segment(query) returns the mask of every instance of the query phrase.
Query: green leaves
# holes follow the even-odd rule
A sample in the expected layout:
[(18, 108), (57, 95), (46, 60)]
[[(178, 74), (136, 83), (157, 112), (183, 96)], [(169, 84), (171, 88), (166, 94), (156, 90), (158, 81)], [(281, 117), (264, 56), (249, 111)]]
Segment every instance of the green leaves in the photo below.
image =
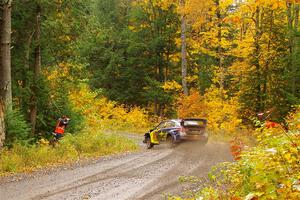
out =
[(14, 142), (19, 141), (19, 142), (23, 141), (24, 142), (29, 139), (30, 135), (30, 128), (28, 124), (26, 122), (24, 117), (20, 111), (18, 110), (8, 110), (5, 116), (6, 130), (6, 139), (5, 141), (6, 145), (10, 146)]

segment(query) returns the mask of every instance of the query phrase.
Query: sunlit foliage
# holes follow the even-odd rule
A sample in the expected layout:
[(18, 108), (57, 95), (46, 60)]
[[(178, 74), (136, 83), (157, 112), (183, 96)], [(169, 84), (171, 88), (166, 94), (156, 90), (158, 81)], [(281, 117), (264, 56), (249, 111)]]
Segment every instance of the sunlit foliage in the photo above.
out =
[(3, 149), (0, 153), (0, 176), (12, 174), (19, 172), (30, 172), (47, 167), (52, 167), (73, 162), (83, 158), (90, 158), (102, 156), (110, 154), (129, 151), (133, 151), (137, 149), (136, 143), (122, 136), (112, 135), (108, 135), (101, 132), (90, 132), (86, 131), (76, 135), (71, 135), (69, 134), (54, 148), (45, 141), (33, 146), (25, 146), (21, 144), (15, 143), (11, 149)]
[(93, 131), (102, 130), (111, 130), (127, 131), (142, 132), (146, 130), (149, 126), (149, 121), (148, 116), (146, 111), (138, 107), (131, 107), (123, 105), (119, 105), (115, 102), (111, 101), (97, 93), (90, 90), (87, 85), (82, 85), (78, 91), (72, 91), (69, 96), (75, 110), (82, 113), (85, 117), (85, 127)]
[[(238, 114), (238, 104), (236, 98), (228, 97), (225, 91), (220, 91), (217, 87), (212, 87), (202, 96), (198, 91), (192, 91), (189, 96), (183, 96), (179, 99), (178, 106), (178, 116), (182, 118), (197, 117), (202, 117), (208, 119), (208, 129), (216, 134), (221, 133), (231, 134), (233, 135), (241, 125), (241, 121)], [(222, 98), (220, 93), (223, 93), (224, 99)]]
[[(237, 161), (232, 163), (223, 163), (213, 168), (209, 175), (210, 181), (206, 186), (199, 185), (199, 191), (191, 194), (197, 199), (209, 200), (210, 199), (234, 199), (239, 200), (246, 199), (250, 200), (257, 199), (288, 199), (295, 200), (300, 198), (300, 184), (299, 180), (300, 174), (300, 152), (299, 127), (299, 108), (289, 117), (289, 129), (288, 131), (279, 125), (269, 129), (264, 122), (260, 128), (256, 128), (255, 136), (258, 143), (255, 147), (249, 147), (245, 148)], [(182, 199), (174, 197), (173, 199)]]

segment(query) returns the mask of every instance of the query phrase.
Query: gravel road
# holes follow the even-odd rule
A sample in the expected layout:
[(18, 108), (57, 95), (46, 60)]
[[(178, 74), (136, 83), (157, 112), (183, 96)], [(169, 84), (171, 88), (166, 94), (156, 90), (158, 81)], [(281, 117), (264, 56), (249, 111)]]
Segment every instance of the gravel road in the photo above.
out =
[[(163, 145), (157, 146), (150, 150), (142, 150), (138, 152), (101, 158), (87, 164), (67, 167), (45, 173), (43, 172), (36, 172), (30, 175), (25, 175), (17, 177), (4, 179), (0, 180), (0, 200), (21, 200), (32, 199), (36, 200), (41, 199), (53, 200), (68, 199), (101, 199), (105, 200), (132, 199), (165, 199), (163, 194), (173, 194), (180, 193), (185, 185), (179, 184), (178, 177), (184, 175), (192, 175), (206, 177), (211, 166), (220, 162), (232, 160), (229, 150), (228, 144), (215, 142), (210, 142), (203, 147), (196, 142), (181, 143), (174, 148), (170, 149)], [(139, 137), (139, 142), (143, 139)]]

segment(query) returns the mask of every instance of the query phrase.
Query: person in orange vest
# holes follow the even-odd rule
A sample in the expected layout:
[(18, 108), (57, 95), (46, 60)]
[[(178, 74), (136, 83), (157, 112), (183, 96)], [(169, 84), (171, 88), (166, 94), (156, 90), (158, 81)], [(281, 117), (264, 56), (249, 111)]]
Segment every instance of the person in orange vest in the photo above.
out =
[(61, 137), (63, 137), (65, 130), (65, 129), (67, 126), (70, 120), (70, 119), (65, 116), (62, 116), (62, 118), (59, 118), (56, 125), (54, 133), (55, 133), (55, 136), (58, 141)]

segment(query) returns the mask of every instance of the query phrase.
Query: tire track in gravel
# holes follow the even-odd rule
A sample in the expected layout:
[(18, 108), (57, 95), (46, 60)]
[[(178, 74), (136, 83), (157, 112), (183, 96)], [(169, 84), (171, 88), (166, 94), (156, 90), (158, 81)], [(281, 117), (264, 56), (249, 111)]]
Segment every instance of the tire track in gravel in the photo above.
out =
[(70, 184), (63, 186), (63, 189), (45, 193), (37, 196), (32, 199), (45, 199), (52, 196), (56, 196), (62, 193), (71, 192), (75, 189), (93, 184), (97, 182), (103, 181), (108, 179), (109, 180), (115, 177), (120, 176), (124, 176), (128, 174), (132, 174), (132, 173), (137, 171), (144, 166), (151, 164), (152, 166), (153, 164), (162, 162), (162, 160), (168, 159), (169, 156), (170, 158), (170, 151), (168, 152), (169, 151), (160, 152), (159, 155), (151, 155), (154, 153), (149, 151), (150, 152), (144, 152), (145, 156), (150, 156), (154, 158), (154, 159), (150, 161), (146, 160), (142, 157), (139, 157), (124, 163), (115, 167), (113, 167), (95, 174), (91, 175), (75, 181)]
[(67, 169), (54, 171), (48, 174), (37, 174), (32, 177), (26, 177), (19, 182), (0, 181), (0, 198), (7, 200), (32, 199), (36, 200), (43, 199), (51, 200), (58, 199), (110, 199), (117, 200), (130, 199), (164, 199), (162, 193), (170, 193), (174, 194), (179, 193), (184, 189), (185, 185), (179, 183), (178, 177), (182, 175), (186, 176), (193, 175), (205, 177), (211, 167), (217, 163), (225, 161), (231, 161), (228, 144), (222, 143), (209, 143), (202, 148), (198, 143), (190, 143), (182, 143), (172, 149), (168, 149), (164, 145), (156, 146), (150, 150), (143, 150), (139, 152), (123, 155), (106, 157), (85, 166), (78, 166), (72, 169)]
[(175, 166), (172, 170), (169, 171), (160, 178), (162, 180), (169, 180), (167, 181), (163, 181), (156, 184), (152, 183), (150, 184), (154, 186), (149, 190), (145, 189), (151, 187), (146, 186), (144, 191), (139, 194), (135, 194), (135, 199), (145, 199), (149, 200), (156, 199), (165, 199), (166, 195), (171, 194), (179, 194), (183, 192), (185, 188), (191, 186), (186, 183), (179, 183), (179, 176), (195, 176), (199, 177), (206, 178), (210, 170), (210, 168), (218, 163), (228, 161), (232, 161), (228, 145), (224, 143), (211, 143), (204, 146), (200, 146), (196, 143), (185, 143), (178, 147), (173, 153), (181, 159), (180, 164)]

